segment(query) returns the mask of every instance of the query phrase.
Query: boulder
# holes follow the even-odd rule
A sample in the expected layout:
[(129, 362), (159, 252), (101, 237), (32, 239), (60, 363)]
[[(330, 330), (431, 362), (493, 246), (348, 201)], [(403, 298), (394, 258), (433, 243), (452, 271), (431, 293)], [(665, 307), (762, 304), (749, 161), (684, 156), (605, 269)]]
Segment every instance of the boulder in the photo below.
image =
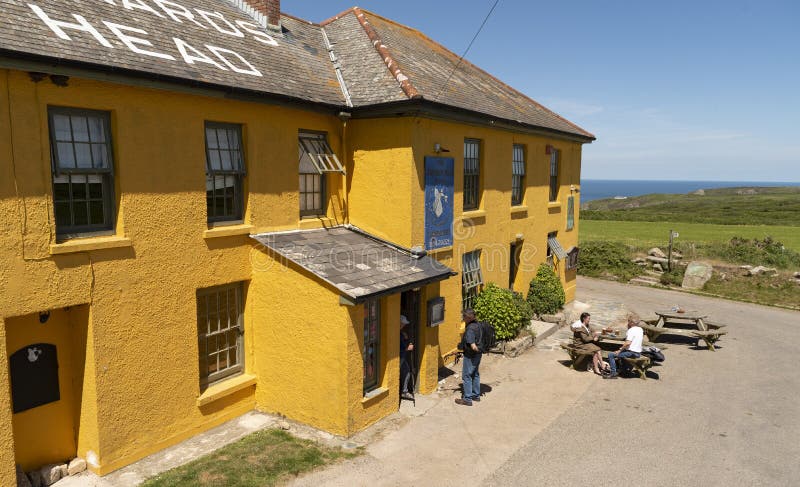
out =
[(29, 478), (18, 463), (16, 466), (16, 483), (17, 487), (32, 487)]
[(692, 195), (703, 196), (705, 195), (705, 193), (704, 189), (699, 189), (691, 193)]
[(86, 461), (80, 458), (74, 458), (69, 464), (67, 468), (68, 475), (72, 476), (82, 472), (86, 470), (87, 466)]
[(698, 261), (691, 261), (688, 265), (685, 271), (682, 287), (688, 289), (701, 289), (712, 276), (713, 268), (710, 264)]
[(672, 258), (675, 259), (682, 259), (683, 256), (681, 252), (673, 250), (672, 254)]
[(637, 264), (646, 262), (646, 259), (642, 257), (637, 257), (633, 259), (632, 262)]
[(777, 270), (774, 268), (768, 268), (764, 266), (757, 266), (747, 271), (747, 275), (751, 276), (755, 276), (766, 273), (776, 273)]
[(48, 487), (56, 482), (62, 478), (62, 464), (50, 464), (44, 466), (39, 469), (39, 473), (41, 477), (43, 486)]
[(659, 272), (663, 272), (664, 270), (661, 264), (659, 263), (654, 263), (653, 266), (653, 270)]
[(662, 258), (666, 258), (667, 256), (662, 250), (656, 247), (653, 248), (651, 248), (648, 252), (649, 257), (650, 256)]
[(800, 279), (800, 271), (794, 273), (794, 278), (799, 279)]
[(648, 256), (646, 259), (651, 262), (663, 264), (667, 264), (669, 259), (660, 257), (652, 256)]
[(753, 266), (749, 265), (741, 265), (740, 264), (739, 269), (745, 270), (749, 270), (753, 268)]
[(552, 315), (544, 314), (540, 316), (540, 320), (551, 323), (560, 323), (565, 322), (565, 317), (563, 313), (557, 313)]

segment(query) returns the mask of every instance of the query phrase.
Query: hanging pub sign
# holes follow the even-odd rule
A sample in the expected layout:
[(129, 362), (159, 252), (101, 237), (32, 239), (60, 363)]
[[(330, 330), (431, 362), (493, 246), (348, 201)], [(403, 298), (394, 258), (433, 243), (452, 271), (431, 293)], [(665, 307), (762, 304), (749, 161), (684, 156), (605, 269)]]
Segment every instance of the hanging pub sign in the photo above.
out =
[(11, 385), (13, 412), (17, 413), (43, 405), (60, 400), (58, 372), (57, 350), (55, 345), (43, 343), (39, 343), (26, 346), (16, 351), (10, 358)]
[(431, 250), (453, 246), (453, 223), (454, 159), (448, 158), (425, 156), (425, 250)]
[(567, 200), (567, 217), (566, 230), (568, 231), (574, 229), (574, 196), (569, 196)]

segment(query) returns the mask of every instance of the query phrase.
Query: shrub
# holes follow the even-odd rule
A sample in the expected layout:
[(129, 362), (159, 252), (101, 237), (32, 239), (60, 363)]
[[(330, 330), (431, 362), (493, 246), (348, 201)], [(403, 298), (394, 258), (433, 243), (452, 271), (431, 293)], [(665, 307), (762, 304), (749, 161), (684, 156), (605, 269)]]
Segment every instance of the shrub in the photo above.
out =
[(672, 270), (665, 272), (659, 277), (661, 284), (668, 286), (681, 286), (682, 284), (685, 272), (685, 267), (677, 265), (673, 265)]
[(552, 314), (558, 311), (562, 307), (565, 302), (565, 294), (563, 286), (560, 280), (551, 267), (546, 264), (541, 264), (538, 269), (535, 277), (531, 280), (527, 300), (535, 314)]
[(639, 269), (631, 260), (631, 250), (623, 244), (618, 242), (596, 241), (582, 243), (578, 271), (582, 275), (593, 277), (601, 277), (612, 275), (619, 277), (620, 281), (627, 281), (639, 274)]
[(771, 266), (779, 268), (800, 268), (800, 253), (785, 248), (782, 243), (778, 242), (767, 236), (763, 240), (734, 237), (727, 244), (711, 244), (707, 251), (714, 256), (732, 263)]
[(478, 319), (494, 325), (497, 340), (506, 340), (515, 338), (520, 328), (529, 324), (533, 313), (529, 305), (519, 294), (507, 289), (501, 288), (493, 283), (489, 283), (478, 295), (474, 304), (474, 310)]

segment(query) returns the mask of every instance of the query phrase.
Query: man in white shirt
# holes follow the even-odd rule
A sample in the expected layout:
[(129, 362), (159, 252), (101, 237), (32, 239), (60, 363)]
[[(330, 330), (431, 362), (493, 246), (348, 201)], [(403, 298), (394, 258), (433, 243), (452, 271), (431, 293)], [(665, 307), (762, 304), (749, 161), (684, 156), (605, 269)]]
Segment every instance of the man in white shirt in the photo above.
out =
[(638, 321), (634, 316), (629, 316), (627, 325), (628, 329), (626, 335), (625, 341), (621, 347), (616, 353), (611, 352), (608, 357), (611, 370), (611, 374), (603, 378), (606, 379), (614, 379), (618, 378), (616, 359), (620, 359), (628, 357), (633, 358), (639, 358), (642, 351), (643, 335), (643, 329), (638, 325)]

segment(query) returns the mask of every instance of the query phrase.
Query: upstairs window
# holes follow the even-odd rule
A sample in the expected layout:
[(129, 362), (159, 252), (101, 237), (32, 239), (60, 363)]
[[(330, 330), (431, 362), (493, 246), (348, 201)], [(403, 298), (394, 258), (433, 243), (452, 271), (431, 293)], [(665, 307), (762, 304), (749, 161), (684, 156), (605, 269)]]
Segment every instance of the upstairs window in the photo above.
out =
[(475, 251), (464, 253), (462, 257), (462, 310), (470, 309), (474, 306), (474, 302), (483, 284), (483, 279), (480, 264), (480, 249)]
[(53, 182), (53, 200), (57, 235), (61, 237), (91, 233), (114, 231), (114, 189), (113, 156), (110, 127), (110, 116), (108, 112), (56, 107), (51, 107), (48, 111)]
[(480, 201), (480, 141), (475, 139), (465, 139), (464, 146), (464, 177), (463, 200), (463, 210), (465, 211), (478, 209)]
[(245, 174), (245, 166), (242, 147), (242, 132), (241, 125), (211, 122), (206, 122), (205, 127), (206, 151), (207, 158), (206, 171), (207, 206), (207, 218), (209, 223), (228, 221), (241, 221), (243, 217), (244, 198), (243, 185)]
[(513, 144), (512, 167), (512, 205), (515, 206), (521, 205), (523, 201), (525, 189), (525, 176), (526, 172), (525, 163), (525, 155), (524, 146), (519, 144)]
[(550, 146), (550, 172), (549, 187), (550, 185), (549, 198), (550, 201), (557, 201), (558, 197), (559, 183), (558, 177), (559, 171), (559, 150)]
[(326, 173), (337, 172), (344, 174), (344, 169), (337, 157), (330, 148), (325, 134), (300, 132), (299, 137), (299, 186), (300, 216), (323, 216), (326, 212), (326, 192), (327, 180)]

